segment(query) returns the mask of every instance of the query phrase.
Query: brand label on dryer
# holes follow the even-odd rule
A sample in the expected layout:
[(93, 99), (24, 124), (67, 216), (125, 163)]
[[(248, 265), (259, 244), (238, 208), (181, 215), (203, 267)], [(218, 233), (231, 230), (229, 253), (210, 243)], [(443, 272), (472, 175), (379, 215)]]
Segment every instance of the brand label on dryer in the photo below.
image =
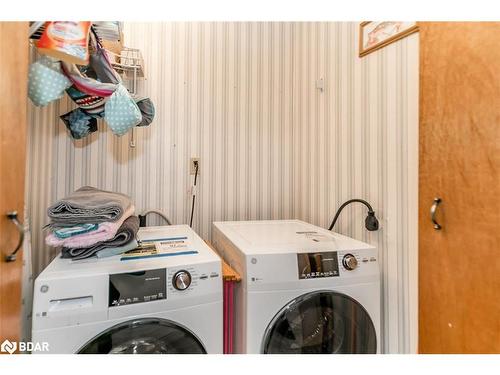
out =
[(300, 232), (296, 232), (297, 234), (302, 235), (307, 239), (309, 239), (316, 242), (330, 242), (335, 241), (333, 237), (326, 234), (319, 233), (315, 231), (302, 231)]

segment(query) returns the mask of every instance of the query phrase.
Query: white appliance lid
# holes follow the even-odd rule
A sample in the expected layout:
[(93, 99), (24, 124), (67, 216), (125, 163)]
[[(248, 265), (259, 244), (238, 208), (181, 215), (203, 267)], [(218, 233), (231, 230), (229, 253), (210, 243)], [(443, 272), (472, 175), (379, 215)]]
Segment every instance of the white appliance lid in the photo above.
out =
[(374, 247), (365, 243), (327, 230), (299, 220), (265, 220), (261, 221), (214, 222), (214, 225), (235, 245), (244, 253), (248, 254), (267, 253), (283, 253), (315, 251), (359, 250), (366, 249), (373, 249)]
[(186, 238), (189, 245), (190, 254), (172, 256), (152, 257), (139, 259), (123, 260), (121, 255), (113, 256), (101, 259), (91, 258), (74, 261), (70, 259), (63, 259), (58, 255), (40, 275), (39, 277), (51, 276), (64, 277), (69, 273), (73, 275), (76, 273), (83, 274), (103, 274), (108, 273), (131, 272), (138, 270), (143, 270), (206, 263), (220, 260), (217, 254), (187, 225), (173, 225), (171, 226), (161, 226), (140, 228), (137, 237), (141, 240), (157, 240), (173, 238)]

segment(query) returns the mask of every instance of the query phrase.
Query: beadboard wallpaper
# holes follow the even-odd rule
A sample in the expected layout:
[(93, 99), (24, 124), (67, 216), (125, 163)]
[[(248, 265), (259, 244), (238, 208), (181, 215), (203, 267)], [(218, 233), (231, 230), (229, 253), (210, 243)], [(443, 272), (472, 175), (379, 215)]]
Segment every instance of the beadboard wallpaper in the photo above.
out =
[[(203, 238), (209, 239), (211, 222), (217, 220), (236, 220), (298, 218), (326, 227), (338, 206), (351, 197), (365, 198), (372, 204), (381, 222), (381, 230), (370, 234), (363, 229), (365, 209), (358, 206), (345, 208), (335, 230), (374, 244), (379, 247), (382, 275), (384, 352), (416, 352), (417, 221), (418, 34), (413, 35), (360, 59), (357, 55), (358, 23), (125, 23), (126, 45), (141, 49), (145, 60), (147, 79), (139, 84), (139, 92), (153, 98), (157, 114), (151, 127), (134, 131), (135, 147), (129, 147), (131, 136), (116, 138), (100, 123), (98, 132), (81, 141), (72, 141), (58, 116), (73, 108), (67, 97), (43, 109), (29, 105), (27, 206), (32, 232), (34, 273), (39, 273), (55, 254), (44, 245), (42, 228), (47, 222), (45, 210), (50, 203), (79, 187), (87, 184), (132, 195), (139, 212), (152, 208), (160, 209), (175, 223), (189, 223), (192, 177), (189, 173), (189, 157), (200, 157), (200, 167), (194, 228)], [(324, 90), (316, 89), (316, 80), (324, 82)], [(151, 217), (152, 223), (160, 223), (159, 219)]]
[[(301, 23), (294, 25), (293, 147), (294, 151), (294, 214), (301, 219), (323, 227), (328, 227), (337, 208), (349, 198), (362, 198), (371, 203), (380, 222), (380, 231), (368, 232), (364, 227), (367, 208), (359, 203), (352, 204), (344, 209), (334, 230), (366, 242), (377, 245), (382, 269), (383, 311), (382, 331), (385, 335), (384, 349), (387, 353), (416, 352), (418, 311), (417, 279), (418, 143), (418, 33), (361, 58), (357, 57), (358, 23)], [(316, 89), (316, 79), (324, 82), (324, 91)]]

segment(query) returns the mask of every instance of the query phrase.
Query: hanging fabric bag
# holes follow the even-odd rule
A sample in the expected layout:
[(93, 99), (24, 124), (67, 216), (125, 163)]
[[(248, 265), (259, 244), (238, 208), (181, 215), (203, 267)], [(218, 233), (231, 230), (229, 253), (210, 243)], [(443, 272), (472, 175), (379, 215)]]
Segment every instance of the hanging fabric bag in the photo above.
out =
[(90, 39), (92, 44), (94, 48), (90, 55), (89, 67), (95, 74), (97, 78), (100, 82), (107, 83), (118, 84), (123, 82), (120, 76), (113, 67), (107, 52), (103, 46), (98, 36), (93, 27), (91, 29)]
[(70, 132), (71, 136), (76, 140), (81, 139), (87, 136), (91, 133), (97, 131), (97, 119), (94, 118), (87, 114), (79, 108), (77, 108), (61, 116), (60, 117)]
[(110, 83), (104, 83), (92, 78), (83, 75), (75, 64), (69, 64), (61, 61), (61, 66), (64, 73), (77, 89), (84, 93), (88, 95), (104, 97), (104, 98), (108, 97), (112, 95), (116, 89), (117, 85)]
[(71, 86), (71, 81), (62, 73), (60, 62), (53, 59), (47, 56), (42, 56), (39, 60), (31, 64), (29, 69), (28, 84), (28, 96), (35, 106), (44, 106), (55, 100), (61, 98), (64, 94), (65, 89)]
[(90, 57), (90, 63), (87, 69), (93, 72), (97, 79), (89, 77), (82, 73), (76, 65), (70, 64), (62, 63), (63, 70), (73, 84), (66, 92), (75, 103), (86, 113), (94, 118), (104, 118), (104, 106), (106, 101), (115, 91), (121, 81), (121, 77), (114, 69), (94, 29), (91, 26), (90, 40), (93, 47)]
[(155, 114), (155, 109), (153, 103), (150, 98), (138, 98), (140, 99), (135, 99), (136, 103), (138, 106), (141, 112), (142, 116), (142, 121), (136, 126), (141, 127), (145, 127), (150, 125), (154, 118)]
[(142, 119), (141, 111), (127, 90), (123, 85), (119, 84), (117, 89), (110, 98), (106, 101), (105, 106), (104, 117), (105, 121), (111, 129), (114, 134), (120, 136), (124, 134), (135, 126), (141, 123)]

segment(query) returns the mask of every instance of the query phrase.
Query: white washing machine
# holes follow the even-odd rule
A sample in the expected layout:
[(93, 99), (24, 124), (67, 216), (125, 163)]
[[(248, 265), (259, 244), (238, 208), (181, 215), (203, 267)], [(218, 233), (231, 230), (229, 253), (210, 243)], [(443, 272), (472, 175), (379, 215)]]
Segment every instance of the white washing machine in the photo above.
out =
[(286, 353), (290, 354), (309, 353), (380, 353), (380, 291), (378, 258), (376, 248), (365, 243), (346, 237), (298, 220), (272, 221), (226, 222), (213, 222), (212, 242), (221, 256), (242, 275), (242, 281), (235, 291), (235, 353)]
[(57, 257), (35, 280), (34, 293), (32, 342), (49, 343), (49, 353), (223, 353), (223, 305), (221, 260), (187, 225), (140, 228), (138, 237), (143, 243), (154, 242), (159, 243), (162, 250), (157, 253), (134, 257), (114, 256), (109, 258), (74, 261)]

